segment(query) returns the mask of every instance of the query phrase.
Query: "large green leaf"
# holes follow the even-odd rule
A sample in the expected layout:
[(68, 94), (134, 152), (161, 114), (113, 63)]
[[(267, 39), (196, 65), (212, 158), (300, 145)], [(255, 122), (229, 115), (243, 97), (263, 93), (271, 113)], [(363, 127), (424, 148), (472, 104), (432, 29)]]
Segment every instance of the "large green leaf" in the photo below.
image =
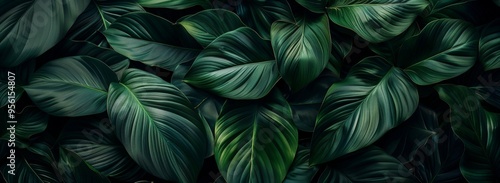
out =
[(194, 182), (200, 169), (207, 151), (211, 145), (207, 139), (206, 128), (199, 115), (188, 100), (176, 87), (156, 76), (137, 69), (127, 69), (124, 74), (121, 83), (112, 83), (109, 90), (108, 101), (108, 114), (113, 125), (116, 129), (116, 135), (132, 158), (146, 171), (162, 179), (183, 182)]
[(327, 8), (328, 15), (333, 22), (347, 28), (351, 29), (364, 39), (370, 42), (380, 42), (388, 40), (402, 33), (412, 24), (416, 17), (429, 3), (425, 0), (338, 0), (334, 1), (331, 1)]
[(304, 183), (311, 182), (312, 179), (318, 170), (318, 167), (314, 166), (310, 166), (309, 163), (310, 149), (307, 148), (300, 145), (295, 156), (295, 158), (289, 170), (288, 171), (286, 178), (283, 182), (284, 183)]
[(302, 18), (295, 23), (279, 21), (272, 24), (271, 29), (271, 41), (279, 70), (285, 82), (291, 87), (293, 91), (297, 91), (301, 89), (319, 76), (319, 75), (324, 69), (329, 59), (331, 47), (331, 38), (329, 28), (329, 21), (327, 15), (317, 16), (310, 15)]
[(389, 155), (379, 148), (374, 146), (371, 146), (343, 157), (335, 161), (328, 165), (319, 178), (318, 182), (327, 183), (367, 183), (390, 182), (403, 182), (407, 183), (418, 182), (411, 176), (404, 176), (410, 174), (408, 170), (395, 158)]
[(405, 41), (402, 45), (397, 56), (397, 66), (404, 68), (404, 72), (410, 77), (412, 81), (419, 85), (427, 85), (432, 84), (455, 77), (465, 72), (474, 65), (476, 59), (477, 47), (477, 38), (474, 33), (474, 28), (465, 21), (449, 19), (444, 19), (431, 22), (422, 30), (420, 34)]
[(91, 0), (90, 4), (89, 4), (85, 10), (78, 18), (72, 26), (68, 33), (67, 37), (71, 40), (87, 40), (94, 34), (98, 31), (103, 31), (107, 29), (117, 18), (128, 13), (140, 11), (145, 11), (135, 0)]
[(500, 182), (500, 129), (499, 125), (500, 119), (500, 114), (487, 111), (482, 108), (479, 101), (472, 90), (464, 86), (446, 85), (439, 85), (435, 87), (438, 92), (441, 99), (447, 103), (451, 109), (451, 113), (449, 117), (453, 130), (464, 143), (465, 147), (465, 151), (460, 164), (461, 171), (465, 178), (470, 182)]
[(237, 28), (245, 26), (241, 21), (237, 14), (226, 10), (218, 9), (209, 9), (190, 16), (186, 18), (179, 22), (187, 31), (192, 36), (203, 46), (207, 46), (214, 40), (221, 35), (227, 32), (237, 29)]
[(140, 179), (145, 173), (134, 161), (127, 153), (126, 149), (122, 145), (115, 135), (114, 127), (111, 124), (108, 118), (99, 119), (99, 118), (94, 117), (89, 119), (77, 119), (70, 121), (68, 125), (64, 128), (59, 137), (59, 140), (62, 147), (75, 153), (81, 157), (84, 161), (99, 171), (102, 175), (111, 177), (117, 180), (124, 181), (134, 181)]
[(224, 34), (212, 42), (208, 47), (204, 49), (196, 59), (187, 74), (184, 80), (187, 83), (209, 91), (223, 97), (234, 99), (255, 99), (264, 97), (273, 87), (279, 78), (276, 62), (273, 56), (271, 45), (268, 41), (262, 40), (254, 31), (247, 27), (242, 27)]
[(184, 47), (183, 36), (178, 36), (183, 30), (182, 26), (173, 24), (167, 20), (153, 14), (142, 12), (137, 12), (124, 15), (115, 21), (104, 33), (109, 43), (115, 51), (127, 57), (132, 60), (140, 61), (147, 65), (160, 67), (169, 70), (174, 70), (178, 64), (192, 60), (198, 55), (199, 50), (194, 48)]
[[(291, 22), (295, 22), (290, 6), (286, 0), (253, 0), (249, 1), (238, 1), (239, 3), (236, 7), (236, 12), (240, 17), (244, 23), (255, 30), (265, 39), (270, 39), (270, 35), (271, 25), (276, 21), (281, 20)], [(228, 1), (233, 1), (231, 0), (225, 0)]]
[(179, 10), (180, 9), (184, 9), (199, 5), (205, 8), (209, 8), (212, 6), (211, 1), (207, 0), (137, 0), (138, 3), (144, 7), (155, 8), (164, 8), (175, 9)]
[(500, 18), (488, 24), (489, 25), (483, 28), (479, 42), (479, 59), (483, 64), (486, 71), (500, 68)]
[(343, 81), (333, 84), (328, 91), (318, 115), (313, 135), (311, 150), (311, 164), (323, 163), (335, 159), (340, 156), (357, 150), (367, 146), (379, 139), (385, 133), (398, 125), (403, 121), (410, 117), (415, 110), (419, 101), (417, 89), (416, 88), (402, 70), (391, 65), (381, 57), (369, 57), (364, 59), (353, 67), (347, 77)]
[(21, 0), (17, 1), (0, 1), (0, 55), (2, 55), (0, 62), (0, 67), (13, 67), (18, 65), (27, 60), (37, 57), (49, 49), (62, 39), (73, 23), (88, 4), (90, 0), (48, 0), (44, 1), (36, 0)]
[(66, 57), (48, 62), (36, 71), (30, 84), (24, 87), (26, 91), (35, 104), (42, 110), (52, 115), (59, 116), (82, 116), (104, 112), (106, 109), (106, 102), (107, 90), (110, 83), (118, 80), (115, 73), (104, 63), (96, 59), (85, 56), (77, 56), (73, 57)]
[(224, 104), (219, 118), (216, 123), (215, 132), (215, 158), (219, 169), (225, 180), (229, 182), (246, 182), (250, 183), (265, 182), (282, 182), (285, 178), (288, 169), (294, 159), (295, 153), (298, 147), (298, 132), (296, 128), (293, 124), (291, 110), (289, 105), (279, 92), (272, 92), (269, 96), (263, 99), (255, 101), (228, 101)]
[(64, 182), (85, 183), (91, 182), (96, 183), (109, 183), (110, 181), (103, 175), (91, 166), (85, 162), (82, 158), (75, 153), (71, 151), (61, 147), (59, 150), (60, 156), (59, 161), (57, 165), (62, 177)]

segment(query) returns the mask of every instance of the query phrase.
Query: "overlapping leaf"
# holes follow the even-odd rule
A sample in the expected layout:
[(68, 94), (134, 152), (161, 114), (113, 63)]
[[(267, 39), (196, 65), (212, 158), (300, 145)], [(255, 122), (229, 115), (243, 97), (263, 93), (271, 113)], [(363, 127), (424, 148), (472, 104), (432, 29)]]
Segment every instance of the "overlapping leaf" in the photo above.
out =
[(313, 135), (311, 150), (311, 164), (315, 164), (322, 163), (333, 160), (343, 155), (357, 150), (367, 146), (379, 139), (385, 133), (389, 130), (395, 127), (412, 115), (418, 104), (418, 93), (416, 88), (402, 70), (391, 65), (381, 57), (370, 57), (363, 60), (352, 68), (346, 79), (331, 86), (327, 93), (317, 118), (316, 124)]
[(115, 73), (105, 64), (99, 60), (85, 56), (76, 56), (72, 57), (66, 57), (48, 62), (36, 71), (30, 84), (24, 87), (26, 91), (35, 104), (42, 110), (52, 115), (59, 116), (82, 116), (100, 113), (106, 111), (106, 102), (107, 90), (110, 83), (118, 81)]
[(0, 4), (0, 55), (2, 55), (0, 62), (0, 67), (14, 67), (28, 60), (36, 57), (48, 50), (64, 37), (64, 36), (79, 15), (89, 3), (90, 0), (48, 0), (44, 1), (32, 0), (22, 0), (20, 1), (2, 1)]
[(216, 123), (215, 132), (215, 158), (218, 166), (225, 180), (229, 182), (247, 182), (251, 183), (266, 182), (282, 182), (285, 178), (288, 169), (292, 163), (298, 146), (298, 132), (296, 128), (293, 124), (291, 110), (289, 105), (279, 92), (274, 92), (265, 98), (257, 101), (229, 101), (224, 104), (219, 118)]
[(500, 68), (500, 19), (498, 19), (490, 23), (485, 27), (483, 28), (479, 42), (479, 59), (483, 64), (486, 71)]
[(135, 69), (125, 70), (121, 83), (111, 83), (109, 91), (108, 100), (108, 114), (111, 121), (116, 130), (116, 135), (132, 158), (146, 171), (162, 179), (183, 182), (194, 182), (201, 167), (204, 158), (211, 145), (207, 139), (206, 127), (187, 98), (174, 86), (158, 77), (143, 71)]
[(212, 42), (208, 47), (204, 49), (196, 59), (187, 74), (184, 80), (187, 83), (206, 90), (223, 97), (234, 99), (256, 99), (264, 97), (273, 87), (279, 78), (276, 62), (272, 52), (271, 44), (267, 41), (261, 39), (254, 31), (247, 27), (242, 27), (224, 34)]

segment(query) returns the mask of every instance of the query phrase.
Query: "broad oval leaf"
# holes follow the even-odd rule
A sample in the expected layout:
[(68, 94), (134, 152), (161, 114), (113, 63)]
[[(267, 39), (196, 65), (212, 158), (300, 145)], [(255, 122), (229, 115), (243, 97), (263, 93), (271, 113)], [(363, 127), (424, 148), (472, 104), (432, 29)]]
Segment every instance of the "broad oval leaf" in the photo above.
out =
[(213, 9), (209, 10), (206, 10), (190, 16), (186, 18), (179, 22), (186, 30), (190, 35), (194, 37), (202, 46), (206, 47), (214, 40), (221, 35), (225, 33), (236, 29), (245, 26), (237, 14), (226, 10), (218, 9)]
[(179, 36), (180, 32), (184, 31), (180, 25), (175, 25), (167, 20), (153, 14), (142, 12), (136, 12), (124, 15), (115, 21), (104, 33), (105, 36), (112, 48), (117, 52), (129, 58), (129, 59), (139, 61), (147, 65), (160, 67), (169, 70), (174, 70), (178, 64), (192, 60), (198, 55), (199, 51), (200, 50), (183, 46), (182, 36)]
[(330, 19), (335, 23), (352, 30), (367, 41), (376, 43), (388, 40), (404, 32), (413, 22), (417, 16), (429, 3), (425, 0), (345, 0), (339, 1), (337, 0), (328, 5), (327, 10)]
[(242, 27), (224, 34), (212, 42), (208, 47), (204, 49), (196, 59), (184, 79), (184, 82), (209, 91), (220, 96), (233, 99), (256, 99), (264, 97), (268, 93), (269, 93), (279, 78), (276, 62), (273, 56), (271, 45), (268, 41), (262, 40), (254, 31), (247, 27)]
[(228, 101), (224, 104), (219, 118), (216, 123), (215, 132), (215, 157), (219, 170), (226, 181), (231, 182), (246, 182), (250, 183), (265, 182), (282, 182), (285, 178), (288, 169), (292, 163), (298, 146), (298, 132), (296, 128), (293, 124), (291, 110), (289, 105), (279, 92), (274, 92), (267, 97), (263, 99), (255, 101)]
[(2, 55), (0, 62), (0, 67), (13, 67), (18, 65), (25, 61), (36, 57), (48, 50), (63, 38), (66, 33), (77, 18), (80, 13), (84, 11), (90, 0), (47, 0), (43, 1), (33, 0), (22, 0), (18, 1), (1, 1), (0, 6), (0, 41), (0, 55)]
[(126, 182), (138, 180), (146, 173), (134, 162), (134, 160), (128, 155), (126, 150), (115, 135), (115, 128), (111, 124), (108, 118), (100, 119), (96, 117), (90, 118), (82, 118), (69, 121), (68, 125), (63, 129), (59, 137), (59, 144), (66, 149), (71, 151), (80, 156), (83, 160), (105, 176), (108, 176), (117, 180)]
[(319, 178), (318, 182), (327, 183), (365, 183), (388, 182), (394, 182), (417, 183), (417, 182), (405, 166), (402, 164), (395, 158), (389, 155), (379, 148), (375, 146), (371, 146), (354, 153), (347, 155), (335, 161), (328, 165)]
[(116, 135), (132, 158), (144, 169), (151, 174), (166, 180), (185, 182), (194, 182), (200, 170), (209, 145), (205, 127), (199, 115), (188, 100), (176, 87), (156, 76), (137, 69), (127, 69), (124, 74), (121, 83), (112, 83), (109, 90), (108, 101), (108, 114), (111, 121), (116, 130)]
[(486, 71), (500, 68), (500, 18), (488, 24), (482, 31), (481, 36), (479, 42), (479, 59), (483, 64)]
[(331, 38), (329, 28), (329, 21), (327, 15), (317, 16), (309, 15), (299, 20), (295, 23), (278, 21), (272, 24), (271, 29), (271, 40), (279, 71), (285, 82), (291, 87), (293, 91), (298, 91), (317, 78), (327, 65), (332, 45), (331, 44)]
[(137, 0), (137, 1), (141, 6), (151, 8), (166, 8), (180, 10), (180, 9), (184, 9), (199, 5), (205, 8), (209, 8), (212, 7), (211, 1), (207, 0)]
[(313, 135), (311, 149), (311, 164), (323, 163), (367, 146), (379, 139), (382, 135), (402, 122), (411, 116), (416, 109), (419, 99), (417, 89), (402, 70), (391, 65), (381, 57), (369, 57), (364, 59), (353, 67), (347, 77), (343, 81), (333, 84), (328, 91), (318, 115)]
[(310, 166), (309, 163), (310, 149), (307, 148), (300, 145), (295, 156), (295, 158), (287, 174), (286, 179), (282, 182), (285, 183), (304, 183), (311, 182), (312, 179), (318, 170), (318, 167), (314, 166)]
[(36, 71), (30, 84), (24, 87), (27, 93), (36, 105), (42, 110), (52, 115), (59, 116), (82, 116), (100, 113), (106, 111), (106, 102), (107, 90), (110, 83), (118, 81), (116, 74), (105, 64), (99, 60), (85, 56), (77, 56), (73, 57), (66, 57), (48, 62)]
[[(247, 25), (255, 30), (265, 39), (270, 39), (270, 34), (271, 26), (274, 22), (279, 20), (291, 22), (295, 22), (290, 6), (286, 0), (282, 0), (250, 1), (246, 1), (240, 0), (235, 8), (236, 13), (240, 16), (241, 20)], [(231, 0), (225, 0), (228, 1), (233, 1)]]
[(479, 101), (472, 90), (464, 86), (448, 85), (439, 85), (435, 87), (438, 92), (441, 99), (447, 103), (451, 107), (451, 112), (449, 119), (454, 132), (464, 142), (465, 150), (460, 163), (460, 169), (465, 178), (470, 182), (496, 182), (500, 181), (500, 124), (500, 114), (487, 111), (482, 108)]
[(397, 66), (404, 68), (404, 72), (410, 77), (413, 82), (419, 85), (427, 85), (437, 83), (441, 81), (455, 77), (465, 72), (473, 66), (476, 60), (477, 46), (477, 38), (474, 33), (474, 28), (466, 22), (460, 20), (444, 19), (431, 22), (422, 30), (420, 34), (407, 40), (402, 44), (397, 56)]

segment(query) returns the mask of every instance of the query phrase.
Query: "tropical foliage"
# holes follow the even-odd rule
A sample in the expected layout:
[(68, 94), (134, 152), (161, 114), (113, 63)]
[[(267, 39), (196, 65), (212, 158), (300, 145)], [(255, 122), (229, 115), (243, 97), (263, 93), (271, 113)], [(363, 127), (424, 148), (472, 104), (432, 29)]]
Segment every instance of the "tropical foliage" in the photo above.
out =
[(396, 182), (500, 182), (500, 0), (185, 0), (1, 0), (0, 5), (0, 128), (0, 171), (4, 182), (68, 182), (183, 182), (273, 183), (336, 182), (341, 183)]

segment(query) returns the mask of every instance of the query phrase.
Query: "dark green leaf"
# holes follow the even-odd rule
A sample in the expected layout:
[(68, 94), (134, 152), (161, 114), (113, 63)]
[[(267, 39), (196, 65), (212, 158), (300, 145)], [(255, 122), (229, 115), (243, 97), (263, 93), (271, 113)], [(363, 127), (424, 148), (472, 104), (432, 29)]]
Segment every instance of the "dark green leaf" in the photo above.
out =
[(279, 92), (272, 92), (269, 96), (263, 99), (255, 101), (228, 101), (224, 104), (219, 118), (216, 123), (215, 132), (215, 158), (219, 169), (225, 180), (229, 182), (246, 182), (250, 183), (265, 182), (282, 182), (285, 178), (288, 169), (292, 163), (298, 146), (298, 132), (296, 128), (293, 124), (291, 110), (289, 105)]
[(490, 23), (482, 30), (481, 35), (479, 42), (479, 59), (483, 64), (486, 71), (500, 68), (500, 19), (498, 19)]
[(2, 55), (0, 62), (0, 67), (14, 67), (28, 60), (36, 57), (48, 50), (64, 37), (65, 33), (69, 30), (71, 26), (88, 4), (90, 0), (47, 0), (43, 1), (35, 0), (21, 0), (17, 1), (1, 1), (0, 6), (0, 55)]
[(184, 9), (199, 5), (209, 9), (212, 5), (210, 1), (208, 0), (137, 0), (137, 2), (141, 5), (145, 7), (154, 8), (159, 8), (180, 9)]
[(367, 146), (379, 139), (385, 133), (398, 125), (412, 115), (416, 108), (419, 100), (418, 93), (416, 88), (402, 70), (391, 65), (381, 57), (369, 57), (364, 59), (352, 68), (345, 80), (333, 84), (328, 91), (324, 100), (320, 111), (318, 115), (313, 135), (311, 151), (311, 164), (315, 164), (322, 163), (333, 160), (343, 155), (357, 150)]
[(499, 109), (500, 109), (500, 69), (493, 69), (495, 70), (491, 70), (484, 72), (480, 73), (478, 77), (473, 77), (474, 81), (475, 81), (471, 89), (473, 89), (480, 100), (485, 101), (495, 107)]
[(385, 58), (386, 59), (391, 62), (395, 63), (396, 61), (396, 57), (399, 50), (404, 41), (420, 33), (420, 29), (416, 23), (413, 23), (406, 31), (399, 35), (387, 41), (382, 42), (380, 43), (376, 43), (370, 44), (368, 45), (371, 50), (378, 55)]
[(227, 32), (237, 29), (237, 28), (245, 26), (241, 21), (241, 19), (234, 13), (226, 10), (218, 9), (213, 9), (209, 10), (206, 10), (190, 16), (186, 18), (179, 22), (187, 31), (192, 36), (204, 47), (208, 46), (211, 42), (221, 35)]
[(76, 56), (74, 57), (66, 57), (52, 61), (44, 65), (36, 71), (30, 84), (24, 87), (29, 96), (38, 107), (49, 114), (57, 116), (82, 116), (104, 112), (106, 109), (106, 102), (107, 90), (110, 83), (118, 80), (115, 73), (107, 66), (102, 62), (94, 58), (83, 56)]
[(335, 23), (352, 30), (364, 39), (370, 42), (380, 42), (388, 40), (402, 33), (412, 24), (416, 17), (429, 3), (425, 0), (345, 0), (341, 1), (333, 1), (328, 5), (327, 10), (330, 19)]
[[(6, 115), (2, 115), (4, 123), (0, 125), (1, 129), (0, 130), (0, 138), (7, 140), (11, 139), (11, 130), (14, 130), (15, 138), (17, 143), (17, 147), (21, 147), (26, 146), (27, 142), (31, 136), (42, 132), (46, 129), (48, 122), (49, 115), (45, 113), (34, 107), (28, 107), (24, 109), (17, 109), (17, 111), (23, 113), (17, 114), (13, 114), (17, 117), (14, 119), (8, 119)], [(10, 120), (14, 120), (18, 122), (14, 124), (6, 122)], [(10, 127), (14, 127), (10, 129)]]
[[(28, 61), (21, 64), (15, 67), (11, 68), (0, 68), (0, 82), (0, 96), (5, 96), (0, 98), (0, 107), (5, 107), (8, 103), (8, 95), (10, 91), (12, 95), (12, 92), (8, 87), (13, 87), (9, 84), (9, 80), (8, 76), (14, 76), (14, 78), (11, 78), (14, 84), (15, 101), (17, 102), (21, 97), (24, 93), (24, 89), (21, 87), (29, 83), (35, 69), (35, 62), (33, 59), (32, 61)], [(9, 72), (14, 73), (14, 75), (7, 73)]]
[(464, 86), (448, 85), (439, 85), (435, 87), (438, 92), (441, 99), (447, 103), (450, 107), (451, 111), (449, 118), (453, 130), (464, 143), (465, 147), (465, 151), (462, 157), (460, 165), (461, 172), (469, 182), (500, 182), (500, 140), (500, 129), (499, 125), (500, 119), (500, 114), (489, 112), (482, 108), (479, 101), (472, 90)]
[(28, 162), (25, 157), (21, 156), (16, 158), (15, 168), (14, 175), (8, 173), (11, 168), (5, 165), (2, 166), (2, 173), (7, 183), (25, 183), (23, 182), (30, 183), (56, 183), (60, 182), (53, 169), (49, 164), (44, 164), (36, 162)]
[(285, 81), (291, 87), (293, 91), (298, 91), (315, 79), (324, 69), (329, 59), (331, 47), (331, 39), (329, 29), (329, 21), (327, 15), (321, 16), (307, 16), (299, 20), (295, 23), (279, 21), (272, 24), (271, 29), (271, 41), (279, 70), (281, 75)]
[(268, 41), (263, 40), (252, 30), (246, 27), (242, 27), (224, 34), (215, 40), (205, 49), (200, 54), (196, 59), (184, 80), (187, 83), (206, 90), (223, 97), (234, 99), (256, 99), (264, 97), (273, 87), (279, 78), (276, 62), (273, 56), (271, 45)]
[(184, 47), (182, 37), (178, 35), (183, 31), (182, 26), (173, 24), (167, 20), (153, 14), (141, 12), (135, 12), (123, 16), (116, 20), (104, 33), (109, 43), (115, 51), (129, 58), (129, 59), (139, 61), (147, 65), (160, 67), (169, 70), (174, 70), (178, 64), (192, 60), (198, 55), (199, 51), (198, 49)]
[(282, 182), (285, 183), (304, 183), (311, 182), (312, 179), (318, 170), (319, 169), (315, 166), (309, 166), (309, 159), (310, 151), (308, 148), (301, 146), (300, 145), (295, 156), (295, 158), (287, 174), (286, 179)]
[(109, 181), (106, 177), (101, 174), (91, 166), (86, 163), (82, 158), (75, 153), (71, 151), (61, 147), (59, 150), (60, 154), (60, 160), (59, 158), (58, 168), (65, 182), (84, 183), (92, 182), (95, 183), (109, 183)]
[(329, 0), (294, 0), (298, 3), (309, 10), (315, 13), (324, 13), (326, 12), (326, 8), (329, 2)]
[(127, 69), (124, 74), (121, 83), (112, 83), (109, 90), (108, 101), (108, 114), (113, 125), (116, 129), (116, 135), (132, 158), (146, 171), (162, 179), (183, 182), (194, 182), (200, 169), (206, 154), (211, 145), (207, 139), (206, 127), (189, 101), (176, 87), (158, 77), (143, 71), (135, 69)]
[(427, 85), (432, 84), (455, 77), (465, 72), (473, 66), (476, 60), (477, 46), (477, 37), (475, 36), (473, 27), (466, 22), (460, 20), (444, 19), (431, 22), (422, 30), (420, 34), (409, 39), (402, 44), (397, 56), (397, 66), (404, 68), (404, 72), (410, 77), (413, 82), (419, 85)]

